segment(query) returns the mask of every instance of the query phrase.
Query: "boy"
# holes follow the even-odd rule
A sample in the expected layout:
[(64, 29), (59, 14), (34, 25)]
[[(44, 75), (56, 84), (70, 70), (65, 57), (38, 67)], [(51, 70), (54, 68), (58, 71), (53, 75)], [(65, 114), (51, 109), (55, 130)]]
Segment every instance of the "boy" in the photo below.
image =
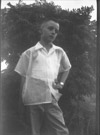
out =
[[(15, 71), (19, 73), (22, 77), (22, 82), (23, 88), (22, 95), (23, 103), (29, 107), (31, 119), (32, 129), (32, 135), (40, 135), (41, 123), (41, 121), (40, 123), (42, 113), (45, 113), (45, 116), (48, 121), (49, 125), (53, 128), (54, 134), (55, 135), (69, 135), (68, 130), (65, 126), (65, 124), (62, 112), (58, 104), (58, 100), (61, 95), (59, 92), (63, 87), (66, 80), (68, 76), (69, 71), (71, 67), (71, 65), (67, 56), (64, 50), (60, 47), (54, 45), (53, 42), (55, 39), (59, 30), (59, 24), (53, 20), (49, 20), (42, 23), (40, 33), (41, 33), (40, 40), (36, 45), (30, 48), (23, 53), (22, 54), (20, 59), (15, 69)], [(60, 72), (62, 74), (61, 75), (58, 81), (58, 76)]]

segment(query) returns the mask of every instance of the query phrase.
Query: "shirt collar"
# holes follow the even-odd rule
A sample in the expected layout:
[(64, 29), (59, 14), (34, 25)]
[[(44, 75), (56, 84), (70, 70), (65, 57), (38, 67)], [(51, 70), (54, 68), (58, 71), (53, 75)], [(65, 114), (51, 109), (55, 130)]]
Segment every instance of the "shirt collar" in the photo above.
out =
[(37, 50), (43, 48), (43, 47), (40, 43), (39, 41), (35, 46), (35, 50)]
[[(36, 50), (43, 48), (45, 48), (39, 43), (41, 42), (38, 42), (35, 47)], [(54, 50), (58, 48), (52, 43), (52, 48), (50, 48)]]

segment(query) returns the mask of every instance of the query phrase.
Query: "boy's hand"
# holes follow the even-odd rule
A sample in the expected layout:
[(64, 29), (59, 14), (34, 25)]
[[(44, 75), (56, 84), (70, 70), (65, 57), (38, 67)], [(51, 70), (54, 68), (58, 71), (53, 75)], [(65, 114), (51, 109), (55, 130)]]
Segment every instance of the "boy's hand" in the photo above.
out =
[(56, 89), (61, 90), (63, 87), (64, 86), (59, 83), (58, 82), (56, 79), (52, 85), (54, 89)]

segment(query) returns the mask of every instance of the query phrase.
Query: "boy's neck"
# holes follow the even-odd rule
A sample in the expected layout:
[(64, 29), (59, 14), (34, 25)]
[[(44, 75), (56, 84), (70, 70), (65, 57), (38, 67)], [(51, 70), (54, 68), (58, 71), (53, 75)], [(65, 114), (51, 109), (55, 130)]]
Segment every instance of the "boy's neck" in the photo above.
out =
[(40, 40), (40, 42), (43, 46), (44, 47), (45, 47), (48, 52), (49, 50), (52, 46), (52, 43), (51, 42), (47, 43), (42, 40)]

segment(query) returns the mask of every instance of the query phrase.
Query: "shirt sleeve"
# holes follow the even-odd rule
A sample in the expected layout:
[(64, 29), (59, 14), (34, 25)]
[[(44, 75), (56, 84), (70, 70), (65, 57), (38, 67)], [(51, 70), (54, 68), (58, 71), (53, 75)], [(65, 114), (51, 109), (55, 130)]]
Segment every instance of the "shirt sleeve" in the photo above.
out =
[(60, 72), (62, 72), (70, 70), (71, 66), (71, 64), (67, 55), (64, 50), (62, 54), (62, 55), (60, 68)]
[(27, 71), (29, 63), (29, 57), (25, 54), (27, 53), (22, 53), (22, 54), (16, 66), (14, 71), (15, 71), (21, 75), (22, 76), (26, 76)]

